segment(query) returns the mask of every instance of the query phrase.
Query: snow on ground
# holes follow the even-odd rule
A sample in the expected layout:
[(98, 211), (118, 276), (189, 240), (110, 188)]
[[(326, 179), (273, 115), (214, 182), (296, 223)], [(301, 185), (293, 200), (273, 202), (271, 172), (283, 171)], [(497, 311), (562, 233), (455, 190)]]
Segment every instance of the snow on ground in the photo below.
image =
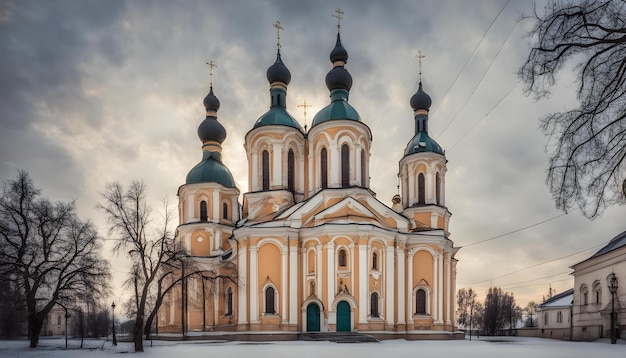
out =
[[(376, 343), (341, 344), (337, 343), (296, 341), (288, 342), (244, 342), (198, 341), (177, 342), (163, 341), (146, 341), (144, 356), (154, 358), (214, 357), (243, 358), (253, 357), (292, 358), (335, 357), (348, 358), (379, 357), (392, 358), (441, 356), (446, 357), (480, 358), (491, 357), (520, 358), (537, 358), (541, 357), (560, 358), (590, 357), (597, 358), (626, 357), (626, 340), (620, 339), (616, 345), (611, 345), (608, 339), (603, 339), (593, 342), (570, 342), (546, 339), (513, 337), (485, 337), (478, 340), (440, 341), (421, 341), (389, 340)], [(112, 347), (111, 341), (99, 340), (84, 340), (83, 349), (80, 349), (80, 340), (70, 339), (65, 351), (65, 338), (42, 338), (37, 349), (29, 349), (27, 340), (0, 340), (0, 358), (81, 358), (120, 357), (120, 354), (132, 354), (133, 344), (129, 342), (119, 342), (117, 347)]]

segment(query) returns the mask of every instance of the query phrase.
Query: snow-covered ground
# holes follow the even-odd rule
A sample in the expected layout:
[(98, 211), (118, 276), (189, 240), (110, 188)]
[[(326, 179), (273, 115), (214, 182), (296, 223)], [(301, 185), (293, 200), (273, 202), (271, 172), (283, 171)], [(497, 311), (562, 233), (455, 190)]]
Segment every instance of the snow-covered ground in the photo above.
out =
[[(593, 342), (569, 342), (546, 339), (507, 337), (485, 337), (478, 340), (450, 341), (418, 341), (390, 340), (374, 343), (343, 344), (327, 342), (307, 342), (303, 341), (285, 342), (231, 342), (209, 341), (170, 342), (162, 341), (145, 342), (145, 356), (153, 358), (217, 357), (242, 358), (255, 357), (292, 358), (335, 357), (347, 358), (354, 357), (380, 357), (391, 358), (440, 356), (445, 357), (481, 358), (490, 357), (519, 358), (537, 358), (544, 357), (557, 358), (590, 357), (597, 358), (626, 357), (626, 340), (620, 339), (616, 345), (611, 345), (608, 339), (603, 339)], [(134, 346), (128, 342), (119, 342), (117, 347), (112, 347), (111, 342), (102, 340), (85, 340), (83, 349), (79, 348), (80, 340), (69, 339), (66, 351), (64, 338), (41, 339), (39, 348), (29, 350), (27, 340), (0, 340), (0, 357), (39, 358), (47, 357), (56, 358), (87, 358), (114, 357), (126, 353), (131, 354)]]

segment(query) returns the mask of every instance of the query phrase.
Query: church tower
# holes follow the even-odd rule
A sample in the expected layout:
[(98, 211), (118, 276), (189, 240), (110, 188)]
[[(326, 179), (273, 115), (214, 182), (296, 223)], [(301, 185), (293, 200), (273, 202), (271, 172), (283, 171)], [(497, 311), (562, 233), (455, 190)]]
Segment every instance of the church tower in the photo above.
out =
[[(309, 167), (308, 192), (309, 197), (326, 188), (369, 187), (369, 161), (372, 135), (368, 126), (362, 122), (358, 113), (348, 102), (349, 92), (352, 86), (352, 77), (345, 67), (348, 59), (348, 54), (341, 42), (340, 25), (338, 25), (336, 44), (330, 55), (330, 60), (334, 67), (327, 74), (325, 81), (330, 94), (331, 103), (317, 113), (313, 120), (311, 129), (308, 134), (309, 150), (308, 163)], [(338, 20), (342, 14), (338, 13)]]
[(404, 155), (399, 164), (400, 170), (400, 179), (402, 191), (402, 208), (404, 213), (412, 222), (412, 227), (417, 231), (433, 229), (441, 229), (448, 232), (448, 224), (451, 214), (445, 205), (445, 175), (447, 171), (445, 153), (439, 144), (428, 135), (428, 113), (432, 101), (429, 95), (424, 92), (420, 77), (418, 91), (410, 98), (410, 104), (414, 112), (414, 118), (415, 126), (414, 135), (408, 143), (404, 151)]
[(269, 67), (266, 73), (270, 88), (270, 109), (257, 120), (251, 130), (246, 134), (244, 145), (249, 165), (249, 192), (244, 195), (244, 202), (243, 215), (251, 220), (263, 221), (262, 213), (271, 213), (279, 211), (303, 200), (304, 196), (304, 161), (305, 157), (304, 132), (301, 126), (286, 110), (287, 87), (291, 79), (291, 74), (281, 59), (279, 30), (283, 29), (278, 21), (273, 25), (277, 29), (278, 39), (278, 48), (275, 63)]

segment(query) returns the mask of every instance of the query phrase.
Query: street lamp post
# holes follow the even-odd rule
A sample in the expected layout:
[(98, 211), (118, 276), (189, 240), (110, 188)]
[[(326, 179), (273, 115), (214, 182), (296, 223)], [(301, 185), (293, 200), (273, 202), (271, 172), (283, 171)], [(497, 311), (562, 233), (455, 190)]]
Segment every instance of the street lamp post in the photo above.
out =
[(117, 346), (117, 342), (115, 332), (115, 318), (114, 313), (115, 305), (114, 301), (111, 306), (112, 308), (112, 344), (113, 346)]
[(617, 338), (615, 326), (615, 316), (614, 297), (617, 291), (618, 287), (618, 280), (615, 273), (611, 273), (607, 279), (608, 283), (608, 287), (611, 294), (611, 305), (610, 326), (611, 344), (616, 344)]

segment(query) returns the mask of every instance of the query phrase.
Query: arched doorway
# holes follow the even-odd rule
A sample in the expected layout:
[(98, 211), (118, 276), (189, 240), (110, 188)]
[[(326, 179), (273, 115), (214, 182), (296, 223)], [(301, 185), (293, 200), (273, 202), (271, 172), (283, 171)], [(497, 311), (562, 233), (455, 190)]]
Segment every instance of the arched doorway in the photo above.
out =
[(319, 306), (315, 303), (310, 303), (307, 307), (307, 332), (320, 332), (320, 310)]
[(337, 306), (337, 331), (351, 331), (351, 309), (349, 304), (345, 301), (340, 301)]

